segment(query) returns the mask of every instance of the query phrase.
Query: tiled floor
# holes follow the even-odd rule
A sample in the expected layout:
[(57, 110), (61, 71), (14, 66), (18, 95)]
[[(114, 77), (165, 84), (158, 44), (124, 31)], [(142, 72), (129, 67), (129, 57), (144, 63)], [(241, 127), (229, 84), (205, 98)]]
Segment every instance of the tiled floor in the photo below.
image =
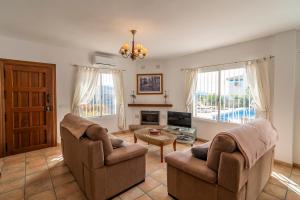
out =
[[(69, 200), (85, 199), (76, 182), (66, 166), (64, 165), (60, 147), (50, 148), (3, 158), (4, 165), (3, 166), (2, 176), (0, 179), (0, 200), (14, 200), (23, 199), (34, 200), (71, 199)], [(158, 147), (138, 141), (139, 143), (148, 147), (149, 151), (147, 155), (146, 166), (146, 181), (114, 198), (117, 200), (147, 200), (152, 199), (156, 200), (173, 199), (167, 195), (167, 188), (166, 184), (167, 180), (165, 163), (160, 163), (160, 151)], [(280, 165), (275, 165), (271, 178), (258, 200), (300, 200), (300, 169), (296, 168), (292, 168)], [(129, 142), (133, 142), (133, 138), (132, 133), (116, 133), (115, 135), (120, 137)], [(177, 144), (177, 151), (188, 149), (189, 145)], [(172, 151), (172, 144), (165, 148), (165, 155)]]

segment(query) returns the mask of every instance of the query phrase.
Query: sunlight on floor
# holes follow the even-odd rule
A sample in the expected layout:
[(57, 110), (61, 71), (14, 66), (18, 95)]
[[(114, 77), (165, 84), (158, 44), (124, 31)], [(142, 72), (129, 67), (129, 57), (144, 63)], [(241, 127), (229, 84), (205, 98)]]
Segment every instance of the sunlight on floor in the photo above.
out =
[(299, 196), (300, 196), (300, 186), (296, 183), (290, 179), (283, 175), (279, 173), (273, 171), (271, 175), (273, 177), (289, 188), (289, 189), (293, 191)]
[(63, 160), (63, 156), (61, 155), (59, 156), (58, 156), (54, 158), (51, 159), (51, 161), (62, 161)]

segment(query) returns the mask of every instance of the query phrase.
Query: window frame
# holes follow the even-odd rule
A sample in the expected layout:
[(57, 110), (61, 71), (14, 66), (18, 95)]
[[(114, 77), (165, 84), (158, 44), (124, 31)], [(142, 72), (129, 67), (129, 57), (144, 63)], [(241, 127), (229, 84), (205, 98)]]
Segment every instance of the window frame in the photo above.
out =
[(229, 121), (222, 121), (220, 120), (221, 110), (221, 99), (220, 101), (221, 95), (221, 73), (223, 70), (227, 70), (243, 68), (246, 69), (246, 64), (236, 63), (235, 64), (231, 64), (219, 66), (208, 67), (200, 68), (200, 70), (199, 70), (197, 75), (198, 77), (199, 73), (213, 72), (218, 72), (218, 91), (217, 106), (218, 112), (217, 119), (211, 119), (198, 116), (196, 116), (196, 103), (195, 101), (196, 87), (193, 94), (193, 112), (192, 117), (197, 120), (210, 122), (213, 123), (235, 124), (239, 125), (244, 123), (231, 122)]

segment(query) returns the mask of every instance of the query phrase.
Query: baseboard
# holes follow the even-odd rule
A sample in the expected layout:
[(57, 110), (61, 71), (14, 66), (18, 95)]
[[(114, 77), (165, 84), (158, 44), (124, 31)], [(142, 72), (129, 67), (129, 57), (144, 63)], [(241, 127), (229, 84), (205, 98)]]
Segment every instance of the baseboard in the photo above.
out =
[(300, 168), (300, 164), (296, 163), (293, 163), (293, 167), (298, 168)]
[(296, 163), (289, 163), (282, 161), (274, 159), (274, 163), (280, 165), (290, 167), (300, 168), (300, 164)]
[(288, 167), (293, 167), (293, 164), (278, 160), (274, 159), (274, 164), (276, 164)]

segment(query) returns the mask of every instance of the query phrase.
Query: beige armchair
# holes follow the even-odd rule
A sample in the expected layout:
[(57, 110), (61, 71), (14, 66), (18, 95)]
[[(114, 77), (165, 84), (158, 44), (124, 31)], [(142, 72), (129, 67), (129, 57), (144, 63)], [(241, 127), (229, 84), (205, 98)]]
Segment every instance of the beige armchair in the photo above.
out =
[(210, 148), (207, 161), (201, 160), (193, 157), (191, 151), (183, 152), (173, 152), (166, 157), (167, 167), (167, 175), (168, 193), (177, 199), (182, 200), (256, 200), (266, 184), (271, 174), (274, 152), (274, 147), (268, 151), (257, 161), (253, 167), (249, 168), (245, 168), (245, 160), (241, 153), (238, 150), (236, 143), (230, 137), (224, 136), (216, 136), (218, 142), (212, 144)]
[[(78, 140), (72, 134), (68, 129), (61, 127), (62, 149), (64, 161), (74, 176), (80, 187), (88, 199), (95, 200), (101, 200), (111, 198), (117, 195), (123, 191), (145, 180), (145, 154), (147, 153), (147, 149), (137, 144), (129, 144), (113, 150), (109, 140), (93, 140), (86, 136)], [(97, 131), (97, 125), (94, 125), (86, 130), (93, 129), (92, 131)]]

